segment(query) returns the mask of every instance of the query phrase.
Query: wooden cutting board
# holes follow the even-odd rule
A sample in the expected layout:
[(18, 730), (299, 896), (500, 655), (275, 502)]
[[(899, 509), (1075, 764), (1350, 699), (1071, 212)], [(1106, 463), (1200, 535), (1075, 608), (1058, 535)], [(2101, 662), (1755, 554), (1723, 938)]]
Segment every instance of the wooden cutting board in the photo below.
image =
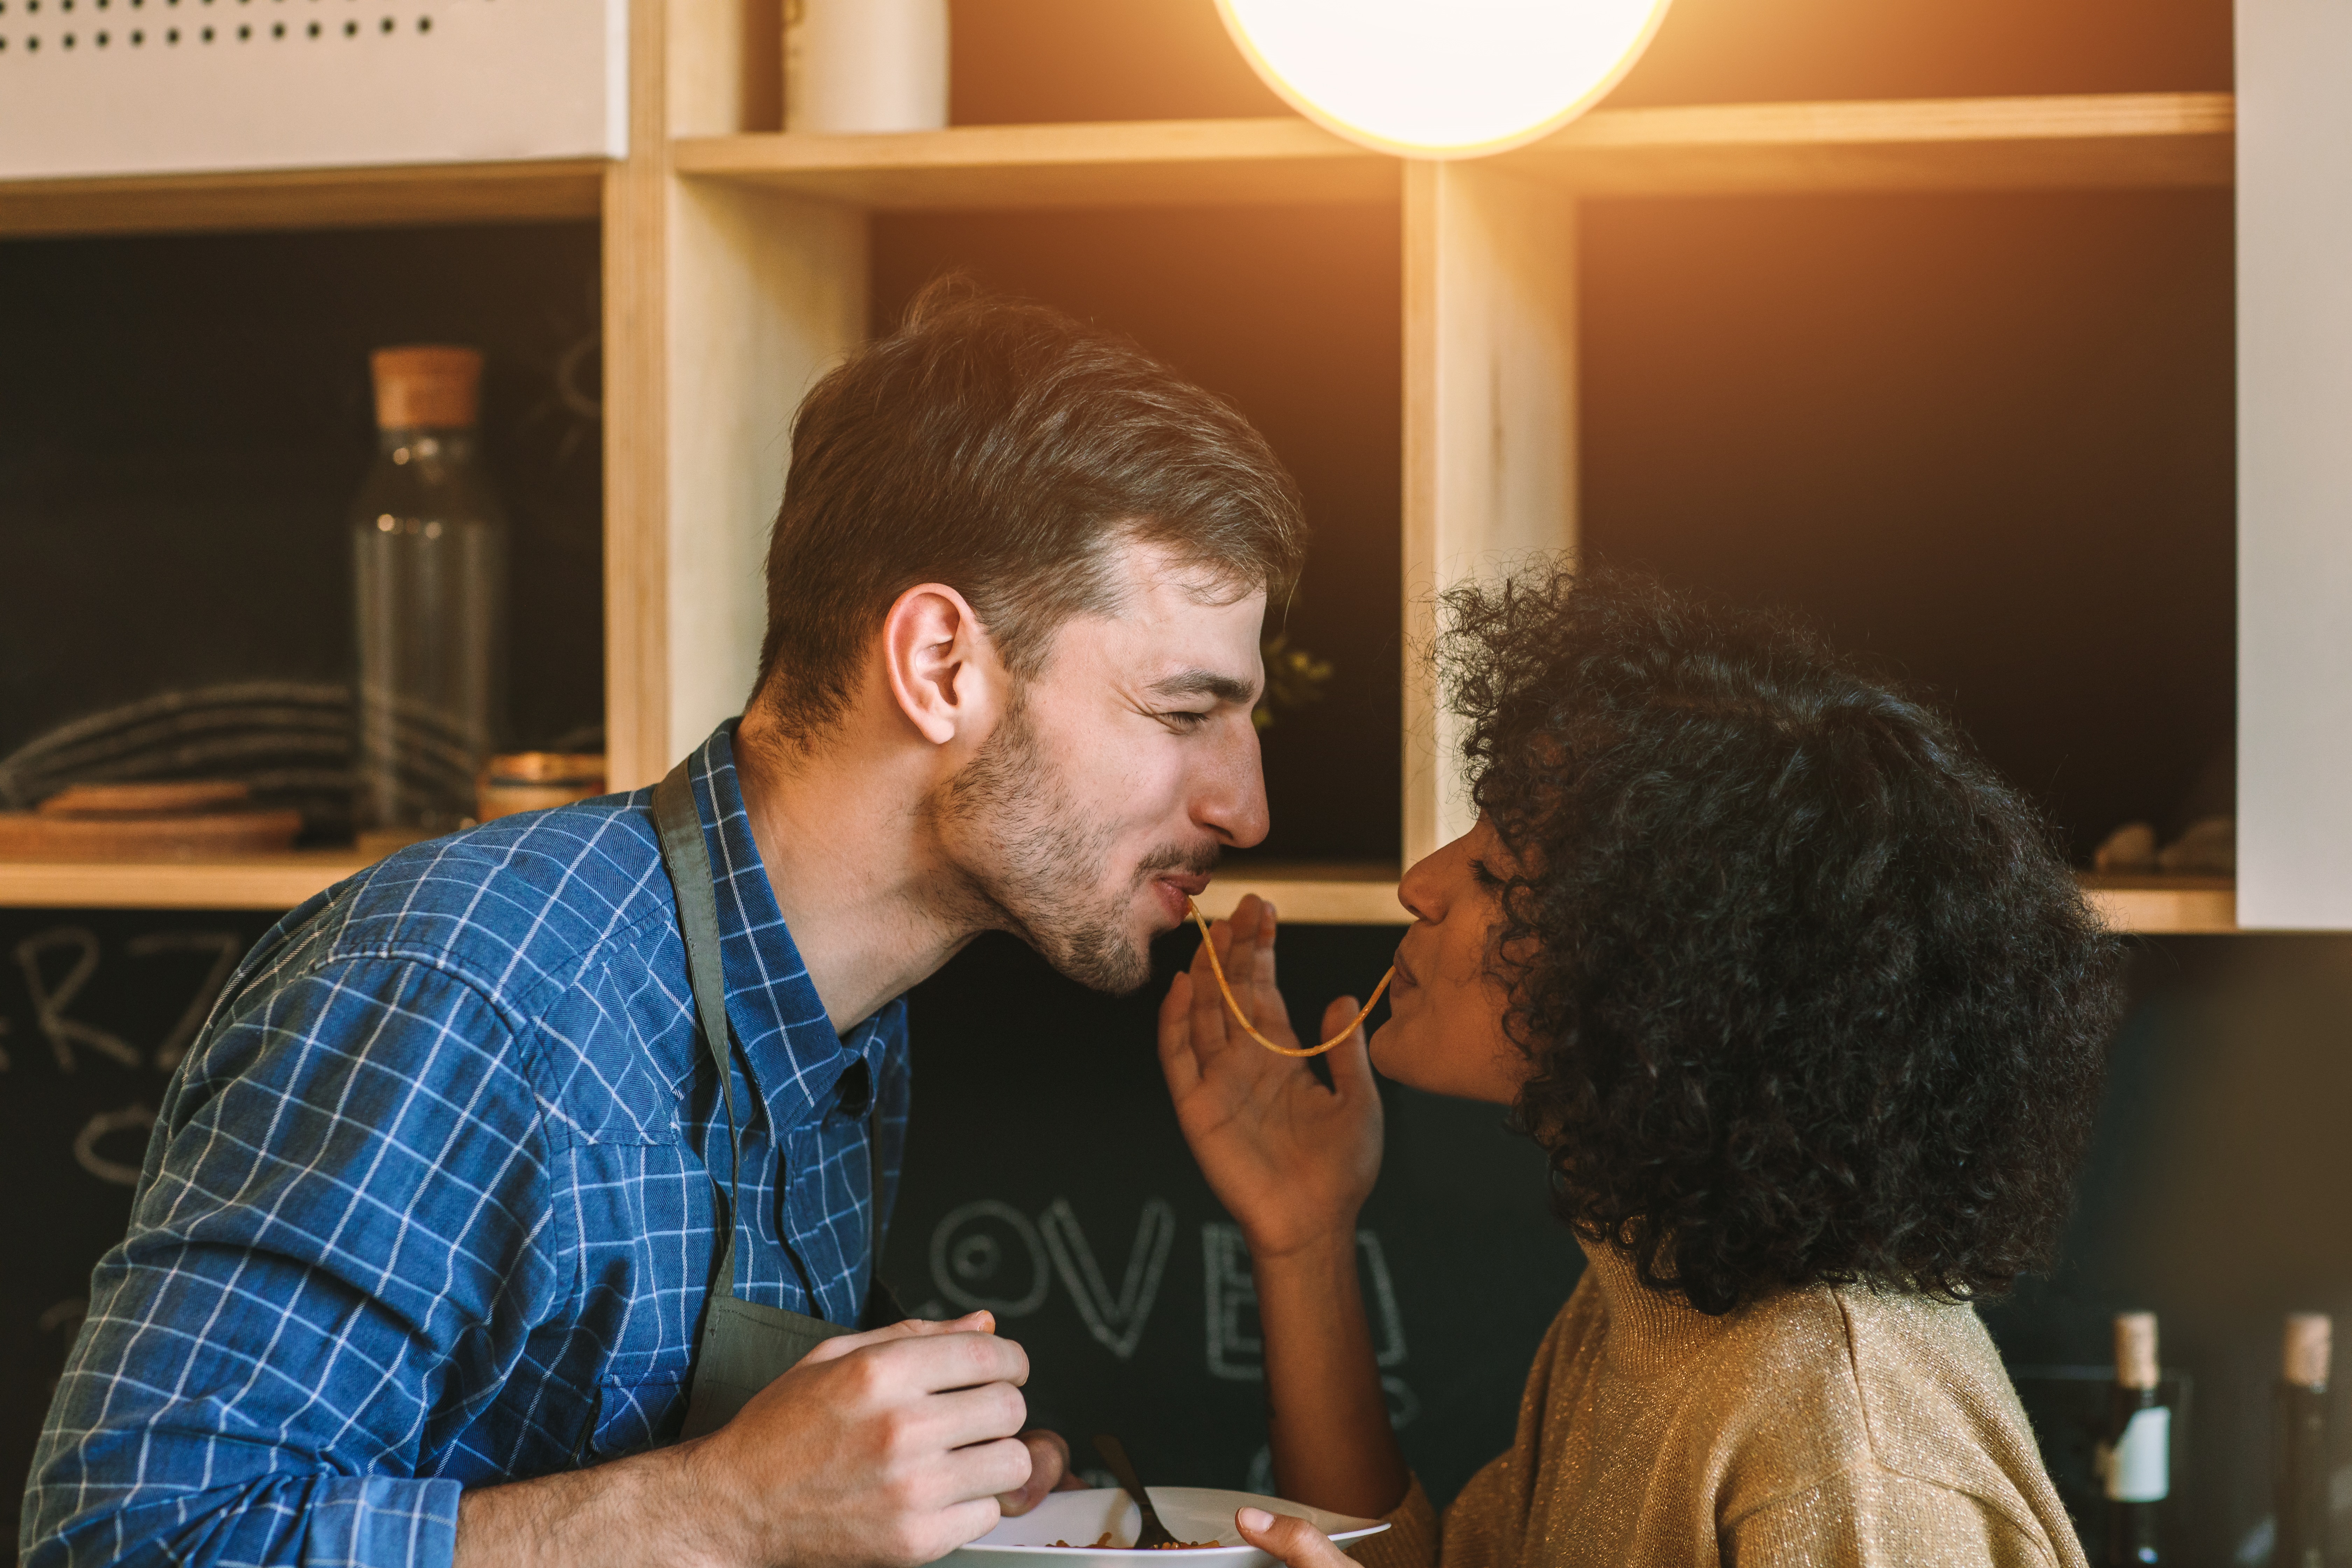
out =
[(251, 810), (247, 787), (232, 781), (191, 781), (179, 783), (74, 785), (48, 798), (31, 812), (0, 812), (0, 858), (21, 860), (97, 860), (194, 859), (286, 851), (300, 830), (302, 818), (297, 810)]
[(22, 860), (107, 860), (166, 858), (186, 859), (286, 851), (302, 827), (300, 813), (287, 809), (150, 817), (67, 817), (34, 812), (0, 812), (0, 858)]

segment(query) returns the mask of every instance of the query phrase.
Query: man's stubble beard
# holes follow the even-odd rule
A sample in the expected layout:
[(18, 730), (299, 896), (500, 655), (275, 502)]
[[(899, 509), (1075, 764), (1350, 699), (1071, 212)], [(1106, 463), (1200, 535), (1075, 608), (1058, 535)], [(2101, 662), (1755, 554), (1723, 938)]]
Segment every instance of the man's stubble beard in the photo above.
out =
[(1164, 847), (1147, 856), (1123, 887), (1110, 895), (1098, 891), (1098, 877), (1113, 854), (1118, 829), (1109, 822), (1087, 818), (1073, 803), (1064, 777), (1046, 756), (1018, 692), (1002, 721), (974, 759), (936, 794), (927, 811), (937, 828), (964, 842), (961, 884), (971, 907), (961, 912), (975, 927), (1008, 930), (1029, 943), (1063, 974), (1090, 988), (1118, 995), (1135, 991), (1150, 978), (1149, 949), (1130, 935), (1129, 923), (1137, 889), (1151, 876), (1169, 869), (1206, 871), (1213, 865), (1216, 850)]

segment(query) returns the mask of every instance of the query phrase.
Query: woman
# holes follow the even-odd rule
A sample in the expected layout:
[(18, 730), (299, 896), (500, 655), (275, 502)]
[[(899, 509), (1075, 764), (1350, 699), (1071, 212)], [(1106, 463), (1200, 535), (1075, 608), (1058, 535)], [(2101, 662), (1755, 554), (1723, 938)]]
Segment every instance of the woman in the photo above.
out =
[[(2087, 908), (2036, 815), (1963, 746), (1950, 724), (1777, 619), (1703, 609), (1644, 583), (1556, 575), (1451, 595), (1443, 668), (1467, 728), (1477, 826), (1409, 869), (1390, 1021), (1329, 1054), (1332, 1086), (1253, 1043), (1227, 1016), (1203, 955), (1172, 986), (1160, 1016), (1160, 1056), (1190, 1145), (1249, 1242), (1263, 1320), (1276, 1475), (1286, 1497), (1395, 1523), (1356, 1552), (1369, 1568), (1515, 1568), (1521, 1563), (2082, 1564), (2083, 1555), (1974, 1303), (2048, 1258), (2065, 1214), (2118, 1006), (2118, 948)], [(1512, 1449), (1478, 1473), (1441, 1521), (1406, 1469), (1390, 1427), (1356, 1280), (1353, 1234), (1382, 1150), (1374, 1069), (1408, 1086), (1499, 1103), (1549, 1153), (1556, 1203), (1589, 1265), (1536, 1356)], [(1231, 982), (1261, 1031), (1290, 1040), (1274, 971), (1275, 910), (1249, 900), (1213, 935)], [(1339, 1568), (1336, 1548), (1304, 1524), (1244, 1510), (1244, 1533), (1296, 1568)], [(1339, 999), (1324, 1027), (1345, 1027), (1356, 1004)]]

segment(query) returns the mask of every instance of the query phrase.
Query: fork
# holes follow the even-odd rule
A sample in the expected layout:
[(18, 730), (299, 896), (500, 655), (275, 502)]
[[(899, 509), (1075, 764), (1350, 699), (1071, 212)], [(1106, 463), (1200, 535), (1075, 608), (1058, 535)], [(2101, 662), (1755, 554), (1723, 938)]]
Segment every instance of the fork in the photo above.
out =
[(1176, 1538), (1160, 1519), (1124, 1448), (1117, 1436), (1099, 1433), (1093, 1437), (1094, 1447), (1124, 1489), (1136, 1500), (1141, 1516), (1135, 1549), (1150, 1549), (1175, 1543)]

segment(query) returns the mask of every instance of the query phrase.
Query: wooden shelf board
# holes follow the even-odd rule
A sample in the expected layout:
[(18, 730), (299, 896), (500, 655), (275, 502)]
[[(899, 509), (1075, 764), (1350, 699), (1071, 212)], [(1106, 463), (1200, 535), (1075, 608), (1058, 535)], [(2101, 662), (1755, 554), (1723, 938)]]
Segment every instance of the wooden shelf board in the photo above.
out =
[[(1539, 143), (1499, 157), (1493, 164), (1594, 195), (2227, 185), (2232, 177), (2233, 99), (2227, 93), (2173, 93), (1994, 99), (1751, 104), (1596, 110)], [(1398, 199), (1400, 161), (1357, 147), (1297, 118), (970, 127), (882, 135), (753, 134), (679, 139), (673, 147), (680, 174), (762, 185), (883, 211), (1385, 201)]]
[[(287, 910), (367, 864), (349, 850), (323, 850), (211, 861), (100, 862), (0, 862), (0, 907)], [(1396, 900), (1398, 871), (1392, 865), (1265, 864), (1237, 866), (1219, 874), (1199, 902), (1213, 919), (1229, 915), (1243, 896), (1254, 892), (1275, 902), (1283, 919), (1297, 923), (1402, 925), (1410, 920)], [(2234, 884), (2229, 878), (2084, 876), (2082, 879), (2094, 905), (2117, 931), (2144, 934), (2236, 932)]]
[(284, 170), (79, 179), (0, 181), (0, 237), (19, 237), (334, 227), (545, 220), (597, 216), (607, 163), (596, 158), (475, 163)]
[(1958, 191), (1962, 190), (2228, 186), (2233, 180), (2234, 99), (2228, 93), (2158, 93), (1983, 99), (1780, 103), (1600, 110), (1544, 141), (1496, 160), (1507, 167), (1594, 195)]
[(1399, 188), (1396, 161), (1343, 141), (1296, 116), (1258, 119), (963, 127), (937, 132), (863, 135), (773, 133), (682, 139), (673, 148), (678, 173), (751, 183), (879, 210), (1017, 209), (1321, 202), (1395, 202)]
[(0, 861), (0, 907), (77, 909), (88, 908), (286, 910), (362, 868), (366, 863), (350, 850), (321, 850), (215, 860), (72, 862)]
[(1197, 902), (1213, 919), (1228, 916), (1244, 895), (1255, 892), (1276, 905), (1279, 921), (1309, 924), (1404, 925), (1411, 918), (1397, 901), (1399, 868), (1391, 864), (1276, 863), (1238, 864), (1220, 871)]
[[(1244, 894), (1254, 892), (1275, 902), (1283, 920), (1301, 923), (1404, 925), (1411, 919), (1396, 900), (1397, 871), (1392, 866), (1268, 865), (1235, 867), (1220, 873), (1199, 902), (1213, 919), (1228, 915)], [(2105, 877), (2086, 874), (2081, 879), (2093, 904), (2116, 931), (2139, 934), (2236, 933), (2234, 882), (2227, 877)]]
[(2116, 931), (2148, 934), (2207, 934), (2237, 932), (2235, 880), (2228, 877), (2085, 875), (2080, 879), (2091, 902)]

